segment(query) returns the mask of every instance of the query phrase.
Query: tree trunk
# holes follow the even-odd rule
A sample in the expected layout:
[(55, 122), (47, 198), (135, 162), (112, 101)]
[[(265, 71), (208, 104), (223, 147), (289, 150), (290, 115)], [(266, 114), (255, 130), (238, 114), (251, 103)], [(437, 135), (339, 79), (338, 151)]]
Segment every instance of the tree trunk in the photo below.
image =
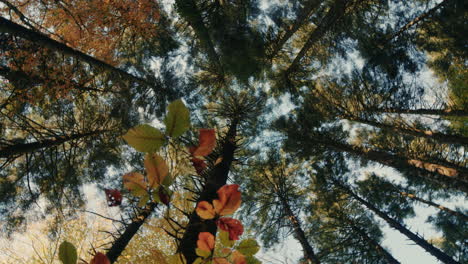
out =
[(95, 58), (72, 48), (66, 45), (48, 37), (48, 36), (42, 33), (31, 30), (4, 18), (0, 16), (0, 32), (11, 34), (15, 36), (29, 40), (33, 43), (41, 45), (47, 48), (61, 53), (67, 55), (74, 57), (83, 61), (91, 65), (107, 70), (125, 78), (131, 80), (141, 83), (148, 84), (146, 80), (143, 79), (130, 74), (109, 64)]
[(468, 138), (461, 135), (454, 135), (435, 132), (428, 130), (424, 130), (413, 128), (405, 128), (400, 126), (387, 124), (374, 121), (356, 117), (346, 116), (345, 118), (349, 120), (358, 122), (376, 127), (393, 131), (404, 134), (410, 135), (415, 137), (419, 137), (431, 139), (437, 141), (441, 143), (452, 144), (460, 144), (468, 147)]
[(415, 234), (398, 222), (391, 218), (385, 213), (381, 211), (377, 208), (357, 195), (352, 191), (337, 180), (333, 178), (330, 178), (333, 183), (338, 187), (365, 206), (367, 208), (373, 212), (387, 222), (390, 226), (394, 228), (414, 242), (436, 258), (444, 263), (455, 264), (459, 263), (443, 252), (429, 243), (424, 239)]
[[(231, 123), (228, 132), (222, 145), (220, 156), (222, 159), (208, 174), (206, 183), (196, 202), (205, 201), (212, 202), (213, 199), (218, 199), (217, 190), (226, 184), (231, 165), (234, 159), (234, 152), (237, 148), (236, 141), (237, 129), (239, 120), (235, 119)], [(193, 263), (197, 257), (195, 250), (197, 246), (198, 234), (201, 232), (209, 232), (216, 237), (217, 227), (214, 220), (202, 220), (194, 210), (190, 215), (189, 221), (186, 227), (186, 230), (179, 244), (178, 252), (182, 253), (186, 259), (188, 264)]]
[(343, 18), (350, 3), (353, 4), (353, 1), (339, 0), (335, 0), (333, 5), (311, 34), (307, 40), (302, 48), (296, 56), (293, 61), (289, 66), (286, 71), (286, 75), (296, 70), (299, 66), (302, 59), (309, 50), (311, 48), (329, 31)]
[(344, 216), (341, 218), (348, 223), (352, 229), (362, 237), (369, 245), (373, 246), (380, 255), (385, 258), (388, 263), (393, 264), (400, 264), (400, 262), (394, 258), (391, 254), (376, 241), (370, 237), (369, 236), (364, 230), (360, 228), (351, 220)]
[(312, 11), (316, 9), (322, 2), (315, 0), (307, 0), (303, 7), (300, 11), (292, 25), (289, 26), (282, 35), (278, 34), (278, 36), (274, 42), (272, 46), (273, 46), (273, 50), (269, 56), (270, 59), (273, 59), (277, 55), (284, 45), (297, 31), (301, 26), (305, 24), (306, 19), (310, 17)]
[(424, 199), (416, 196), (413, 194), (408, 193), (404, 192), (397, 192), (402, 196), (407, 197), (413, 200), (418, 201), (446, 212), (454, 216), (460, 217), (468, 221), (468, 216), (462, 213), (451, 209), (436, 203)]
[(20, 156), (25, 154), (37, 151), (43, 148), (48, 148), (60, 145), (66, 142), (91, 136), (93, 136), (108, 132), (108, 130), (99, 130), (85, 133), (60, 136), (57, 136), (53, 138), (43, 140), (30, 143), (21, 143), (7, 146), (1, 149), (0, 150), (0, 158), (11, 158), (16, 156)]
[(224, 76), (224, 71), (218, 55), (216, 52), (214, 45), (209, 34), (209, 32), (204, 23), (201, 15), (196, 4), (193, 0), (176, 0), (176, 3), (179, 14), (186, 20), (194, 31), (200, 43), (206, 51), (209, 59), (216, 67), (218, 69), (222, 76)]
[(455, 116), (459, 117), (468, 116), (468, 108), (467, 110), (459, 109), (423, 109), (425, 108), (417, 109), (413, 109), (393, 108), (369, 108), (365, 110), (374, 113), (389, 113), (406, 114), (423, 115), (427, 115), (450, 116)]
[(145, 221), (151, 214), (155, 209), (158, 205), (155, 203), (149, 203), (145, 208), (139, 211), (138, 215), (135, 216), (130, 224), (126, 225), (125, 230), (112, 244), (111, 248), (109, 248), (106, 254), (107, 258), (109, 259), (111, 263), (114, 263), (122, 253), (135, 234), (136, 234)]
[(445, 187), (457, 189), (466, 193), (468, 193), (468, 175), (451, 168), (436, 164), (406, 157), (377, 150), (371, 150), (360, 147), (339, 142), (326, 137), (316, 135), (315, 140), (316, 142), (325, 146), (330, 147), (338, 151), (348, 152), (348, 153), (398, 169), (410, 176), (415, 175), (419, 177), (433, 181), (438, 183)]
[(307, 239), (303, 230), (301, 227), (299, 219), (297, 218), (291, 209), (287, 201), (281, 197), (280, 198), (281, 202), (290, 222), (292, 226), (296, 239), (298, 240), (302, 247), (304, 252), (304, 258), (307, 262), (309, 264), (319, 264), (320, 262), (308, 240)]
[(448, 0), (443, 0), (443, 1), (428, 11), (422, 14), (409, 22), (402, 27), (397, 31), (391, 35), (388, 39), (386, 39), (384, 44), (393, 40), (398, 37), (406, 31), (420, 22), (425, 19), (432, 15), (450, 1)]
[(80, 84), (74, 80), (66, 80), (70, 83), (65, 82), (63, 79), (47, 79), (35, 74), (29, 74), (23, 71), (17, 70), (13, 70), (7, 67), (0, 66), (0, 74), (10, 81), (11, 83), (15, 84), (22, 80), (21, 84), (20, 89), (28, 89), (27, 85), (35, 85), (40, 84), (49, 83), (49, 85), (54, 85), (61, 86), (69, 84), (76, 90), (84, 92), (98, 92), (107, 93), (105, 92), (112, 93), (121, 93), (117, 91), (110, 91), (102, 90), (95, 88), (84, 86)]

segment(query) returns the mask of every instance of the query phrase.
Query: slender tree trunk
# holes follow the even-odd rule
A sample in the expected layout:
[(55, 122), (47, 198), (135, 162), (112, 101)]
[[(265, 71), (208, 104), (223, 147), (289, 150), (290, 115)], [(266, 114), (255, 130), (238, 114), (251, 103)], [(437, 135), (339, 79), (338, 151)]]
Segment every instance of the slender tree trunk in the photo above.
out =
[(428, 11), (422, 14), (409, 22), (402, 27), (397, 31), (390, 36), (385, 42), (389, 42), (397, 38), (406, 31), (420, 22), (424, 20), (435, 13), (438, 10), (448, 3), (451, 0), (443, 0), (443, 1)]
[[(296, 70), (299, 66), (302, 59), (309, 50), (328, 32), (344, 17), (348, 7), (349, 7), (350, 3), (353, 4), (353, 1), (339, 0), (335, 0), (335, 1), (330, 9), (323, 19), (319, 23), (316, 28), (311, 34), (307, 40), (302, 48), (296, 56), (293, 61), (286, 70), (286, 75)], [(363, 1), (359, 0), (356, 2)]]
[(326, 137), (317, 135), (315, 138), (316, 142), (325, 146), (336, 150), (345, 152), (398, 169), (400, 170), (409, 176), (415, 175), (438, 183), (445, 187), (452, 188), (468, 193), (468, 175), (451, 168), (421, 160), (418, 160), (378, 150), (371, 150), (360, 147), (339, 142)]
[(302, 247), (304, 254), (304, 258), (307, 262), (309, 264), (319, 264), (320, 262), (312, 247), (307, 239), (303, 230), (300, 224), (300, 222), (291, 209), (288, 203), (284, 198), (280, 197), (281, 202), (291, 224), (296, 238), (298, 240)]
[(401, 224), (395, 220), (391, 218), (385, 213), (381, 211), (368, 202), (357, 195), (352, 191), (337, 180), (333, 178), (330, 178), (333, 183), (362, 204), (367, 208), (373, 212), (387, 222), (390, 226), (394, 228), (414, 242), (436, 258), (444, 263), (455, 264), (459, 263), (443, 252), (429, 243), (424, 239), (415, 234)]
[(224, 71), (218, 55), (216, 51), (213, 43), (209, 34), (209, 31), (204, 24), (203, 19), (198, 8), (193, 0), (176, 0), (176, 3), (179, 14), (187, 21), (194, 31), (199, 41), (206, 51), (209, 59), (216, 67), (223, 77), (224, 75)]
[(461, 135), (457, 135), (447, 134), (425, 130), (418, 129), (414, 128), (406, 128), (399, 126), (386, 124), (374, 121), (356, 117), (347, 116), (344, 118), (354, 121), (380, 128), (389, 130), (404, 134), (410, 135), (415, 137), (419, 137), (431, 139), (437, 141), (441, 143), (452, 144), (460, 144), (468, 146), (468, 138)]
[(443, 211), (447, 212), (452, 215), (455, 216), (460, 217), (468, 221), (468, 216), (462, 213), (451, 209), (436, 203), (424, 199), (416, 196), (413, 194), (408, 193), (399, 191), (398, 193), (402, 196), (407, 197), (413, 200), (418, 201), (420, 202), (436, 208)]
[(273, 59), (279, 52), (283, 47), (286, 42), (297, 32), (301, 26), (305, 24), (307, 19), (311, 16), (312, 11), (316, 9), (321, 3), (321, 1), (315, 0), (308, 0), (304, 3), (304, 7), (300, 11), (295, 21), (285, 30), (284, 34), (278, 34), (278, 38), (274, 41), (273, 45), (273, 50), (269, 56), (270, 59)]
[[(237, 147), (236, 142), (237, 129), (239, 120), (235, 119), (231, 123), (228, 132), (222, 145), (220, 156), (222, 159), (208, 174), (206, 183), (196, 202), (205, 201), (211, 202), (218, 197), (217, 194), (217, 190), (226, 184), (231, 165), (234, 159), (234, 153)], [(198, 234), (201, 232), (209, 232), (216, 237), (217, 227), (214, 220), (202, 220), (194, 210), (190, 215), (189, 222), (186, 227), (186, 230), (179, 244), (178, 252), (182, 253), (186, 259), (188, 264), (193, 263), (197, 257), (195, 250), (197, 246)]]
[(107, 130), (99, 130), (95, 131), (84, 133), (68, 135), (58, 136), (48, 139), (38, 141), (29, 143), (21, 143), (7, 146), (1, 149), (0, 150), (0, 158), (10, 158), (23, 155), (24, 154), (34, 152), (44, 148), (48, 148), (60, 145), (66, 142), (87, 137), (92, 136), (98, 135), (109, 131)]
[(468, 109), (464, 110), (465, 109), (423, 109), (425, 108), (417, 109), (413, 109), (393, 108), (369, 108), (365, 110), (374, 113), (389, 113), (406, 114), (423, 115), (427, 115), (450, 116), (460, 116), (458, 117), (468, 116)]
[(130, 224), (126, 225), (125, 230), (112, 244), (111, 248), (108, 249), (106, 255), (110, 262), (114, 263), (122, 253), (135, 234), (137, 233), (139, 229), (155, 209), (158, 205), (155, 203), (149, 203), (145, 208), (139, 211), (138, 215), (135, 216)]
[[(56, 85), (61, 86), (69, 84), (62, 79), (47, 79), (37, 75), (33, 74), (29, 74), (25, 72), (18, 70), (13, 70), (7, 67), (0, 66), (0, 74), (13, 83), (17, 83), (22, 80), (23, 82), (20, 84), (26, 84), (18, 88), (23, 89), (28, 89), (27, 84), (34, 85), (39, 84), (50, 83), (50, 85)], [(121, 93), (117, 91), (108, 91), (90, 87), (84, 86), (78, 83), (74, 80), (67, 80), (75, 90), (86, 92)]]
[(380, 255), (385, 258), (388, 263), (393, 264), (400, 264), (400, 262), (394, 258), (391, 254), (376, 241), (370, 237), (369, 236), (364, 230), (360, 228), (351, 220), (344, 216), (341, 218), (348, 223), (352, 229), (362, 237), (369, 245), (373, 246)]
[(74, 57), (83, 61), (91, 65), (107, 70), (125, 78), (131, 80), (141, 83), (148, 84), (146, 80), (143, 79), (130, 74), (109, 64), (72, 48), (66, 45), (48, 37), (48, 36), (42, 33), (31, 30), (4, 18), (0, 16), (0, 32), (12, 34), (12, 35), (29, 40), (33, 43), (41, 45), (47, 48), (61, 53), (67, 55)]

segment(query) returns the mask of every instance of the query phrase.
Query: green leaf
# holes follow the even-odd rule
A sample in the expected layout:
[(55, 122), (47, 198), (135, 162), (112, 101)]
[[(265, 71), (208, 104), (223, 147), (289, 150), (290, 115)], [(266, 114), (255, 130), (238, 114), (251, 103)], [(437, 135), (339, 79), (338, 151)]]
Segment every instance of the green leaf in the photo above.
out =
[(242, 240), (236, 249), (241, 253), (246, 256), (252, 256), (258, 252), (260, 248), (256, 240), (254, 239), (244, 239), (246, 240)]
[(179, 99), (169, 104), (168, 109), (168, 113), (164, 121), (166, 126), (166, 131), (167, 135), (174, 138), (178, 137), (188, 130), (190, 126), (190, 120), (189, 111), (186, 107), (181, 99)]
[(187, 264), (187, 263), (184, 256), (183, 255), (179, 253), (179, 254), (172, 255), (167, 258), (167, 262), (171, 264)]
[(77, 260), (77, 253), (76, 249), (72, 243), (65, 241), (61, 243), (59, 247), (59, 258), (62, 262), (64, 264), (76, 264)]
[(174, 180), (170, 174), (168, 174), (164, 179), (162, 183), (162, 185), (166, 186), (164, 187), (169, 187), (171, 184), (172, 186), (172, 184)]
[(219, 235), (220, 241), (223, 246), (230, 248), (234, 246), (235, 242), (234, 240), (230, 240), (229, 237), (229, 233), (225, 231), (221, 230), (220, 229)]
[(148, 203), (149, 199), (150, 198), (148, 194), (147, 194), (143, 196), (142, 196), (139, 201), (138, 206), (139, 207), (143, 207)]
[(130, 129), (123, 137), (127, 143), (138, 151), (143, 152), (157, 152), (160, 147), (164, 144), (165, 138), (163, 134), (157, 129), (147, 124), (143, 124)]
[(246, 259), (245, 257), (247, 264), (262, 264), (262, 262), (253, 256), (246, 256)]
[(203, 258), (206, 258), (210, 256), (211, 254), (211, 252), (199, 249), (200, 248), (196, 248), (196, 252), (197, 256), (199, 256)]
[(194, 264), (200, 264), (204, 263), (203, 259), (199, 257), (196, 259), (195, 260), (193, 263)]
[[(159, 189), (154, 189), (152, 193), (152, 198), (154, 203), (158, 203), (160, 202), (159, 193)], [(160, 186), (159, 188), (161, 188)]]

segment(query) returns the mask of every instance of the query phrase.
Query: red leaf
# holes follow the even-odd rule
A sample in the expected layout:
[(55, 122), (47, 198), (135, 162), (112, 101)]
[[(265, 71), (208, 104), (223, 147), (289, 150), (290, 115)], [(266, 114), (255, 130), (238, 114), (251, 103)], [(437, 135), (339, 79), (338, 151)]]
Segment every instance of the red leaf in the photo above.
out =
[(219, 219), (215, 222), (220, 229), (229, 233), (229, 239), (232, 240), (239, 240), (239, 235), (240, 237), (243, 233), (244, 229), (242, 224), (239, 220), (231, 218), (224, 217)]
[(170, 201), (170, 197), (164, 189), (164, 188), (160, 187), (162, 188), (159, 188), (158, 193), (160, 201), (167, 206), (169, 205)]
[(122, 200), (122, 195), (119, 190), (113, 189), (104, 189), (106, 195), (107, 203), (108, 201), (108, 206), (112, 207), (114, 206), (118, 206), (121, 204)]
[(191, 160), (192, 163), (197, 173), (198, 174), (200, 175), (207, 166), (204, 160), (193, 157)]
[(102, 253), (98, 252), (91, 261), (90, 264), (110, 264), (110, 262), (106, 255)]
[(214, 148), (216, 144), (216, 134), (214, 129), (199, 129), (199, 143), (198, 147), (194, 148), (195, 147), (190, 147), (189, 150), (193, 157), (194, 156), (206, 156), (210, 154)]

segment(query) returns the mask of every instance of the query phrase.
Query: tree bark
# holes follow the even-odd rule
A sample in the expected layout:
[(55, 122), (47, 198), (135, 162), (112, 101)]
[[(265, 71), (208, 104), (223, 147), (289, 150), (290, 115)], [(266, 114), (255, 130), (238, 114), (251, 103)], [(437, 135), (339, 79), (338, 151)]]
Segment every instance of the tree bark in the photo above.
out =
[(303, 230), (300, 224), (300, 222), (291, 209), (288, 203), (284, 198), (280, 197), (281, 202), (291, 224), (296, 238), (299, 242), (301, 245), (304, 252), (304, 258), (307, 262), (309, 264), (320, 264), (320, 262), (312, 247), (307, 239)]
[(180, 15), (186, 20), (194, 31), (199, 41), (206, 51), (209, 59), (218, 69), (224, 79), (224, 71), (218, 55), (216, 51), (208, 30), (205, 25), (202, 17), (198, 8), (193, 0), (176, 0), (176, 4)]
[(409, 22), (402, 27), (397, 31), (395, 32), (389, 37), (385, 40), (385, 43), (387, 43), (398, 37), (406, 31), (420, 22), (424, 20), (435, 13), (435, 12), (441, 8), (449, 2), (449, 0), (443, 0), (443, 1), (428, 11), (422, 14)]
[(419, 109), (413, 109), (393, 108), (369, 108), (365, 110), (374, 113), (389, 113), (406, 114), (423, 115), (427, 115), (450, 116), (455, 116), (459, 117), (468, 116), (468, 108), (467, 110), (459, 109), (427, 109), (423, 108)]
[(302, 48), (296, 56), (293, 61), (289, 66), (286, 71), (286, 75), (296, 70), (299, 66), (302, 59), (311, 47), (312, 47), (329, 31), (345, 16), (346, 10), (349, 6), (353, 4), (353, 1), (339, 0), (335, 0), (333, 5), (311, 34), (307, 40)]
[(61, 53), (67, 55), (74, 57), (83, 61), (91, 65), (107, 70), (125, 78), (131, 80), (141, 83), (148, 84), (146, 80), (143, 79), (130, 74), (109, 64), (72, 48), (66, 45), (48, 37), (48, 36), (42, 33), (31, 30), (4, 18), (0, 16), (0, 32), (7, 33), (14, 35), (21, 38), (27, 39), (33, 43), (41, 45), (47, 48)]
[(436, 208), (440, 210), (444, 211), (454, 216), (460, 217), (468, 221), (468, 216), (462, 213), (451, 209), (436, 203), (424, 199), (416, 196), (413, 194), (408, 193), (399, 191), (398, 193), (402, 196), (407, 197), (413, 200), (418, 201), (420, 202)]
[(360, 228), (351, 220), (344, 216), (343, 217), (344, 221), (346, 221), (354, 231), (360, 235), (369, 245), (373, 246), (380, 255), (386, 259), (388, 263), (393, 264), (400, 264), (400, 262), (394, 258), (391, 254), (376, 241), (370, 237), (369, 236), (364, 230)]
[(107, 130), (99, 130), (95, 131), (84, 133), (68, 135), (58, 136), (52, 138), (34, 142), (28, 143), (21, 143), (7, 146), (1, 149), (0, 150), (0, 158), (10, 158), (23, 155), (27, 153), (30, 153), (44, 148), (48, 148), (60, 145), (66, 142), (87, 137), (92, 136), (98, 135), (109, 131)]
[(387, 222), (390, 226), (394, 228), (414, 242), (436, 258), (444, 263), (455, 264), (459, 264), (459, 263), (443, 252), (429, 243), (424, 239), (415, 234), (401, 224), (395, 220), (391, 218), (385, 213), (381, 211), (368, 202), (357, 195), (352, 191), (337, 180), (333, 178), (330, 178), (333, 183), (338, 187), (365, 206), (367, 208), (373, 212)]
[(276, 39), (273, 44), (273, 50), (269, 56), (271, 60), (277, 55), (284, 45), (297, 31), (301, 26), (305, 24), (307, 18), (311, 17), (311, 12), (317, 8), (322, 2), (315, 0), (307, 0), (303, 7), (300, 11), (298, 15), (293, 24), (288, 27), (282, 35), (278, 35)]
[(135, 234), (137, 233), (139, 229), (155, 209), (157, 206), (157, 204), (152, 202), (147, 205), (144, 209), (140, 210), (138, 214), (132, 220), (132, 222), (125, 227), (125, 231), (113, 242), (111, 248), (108, 249), (106, 255), (110, 262), (110, 263), (114, 263), (122, 253)]
[(440, 165), (410, 158), (377, 150), (371, 150), (360, 147), (339, 142), (323, 136), (315, 136), (315, 141), (318, 143), (336, 150), (345, 152), (398, 169), (410, 175), (415, 175), (419, 177), (433, 181), (438, 183), (445, 187), (456, 189), (468, 193), (468, 174)]
[[(208, 174), (206, 183), (197, 200), (196, 203), (203, 201), (211, 202), (218, 197), (217, 190), (226, 184), (231, 165), (234, 159), (234, 153), (237, 147), (236, 142), (237, 129), (239, 121), (240, 120), (234, 119), (231, 123), (222, 146), (220, 157), (222, 159)], [(209, 232), (216, 237), (217, 227), (214, 220), (202, 220), (194, 210), (190, 215), (189, 221), (186, 227), (186, 230), (179, 244), (178, 252), (181, 252), (185, 257), (188, 264), (193, 263), (197, 257), (195, 250), (197, 246), (198, 234), (201, 232)]]
[(461, 135), (444, 134), (444, 133), (429, 131), (431, 130), (424, 130), (413, 128), (405, 128), (400, 126), (387, 124), (352, 116), (346, 116), (345, 118), (349, 120), (358, 122), (380, 128), (385, 129), (412, 136), (431, 139), (437, 141), (441, 143), (452, 144), (460, 144), (468, 147), (468, 138)]

